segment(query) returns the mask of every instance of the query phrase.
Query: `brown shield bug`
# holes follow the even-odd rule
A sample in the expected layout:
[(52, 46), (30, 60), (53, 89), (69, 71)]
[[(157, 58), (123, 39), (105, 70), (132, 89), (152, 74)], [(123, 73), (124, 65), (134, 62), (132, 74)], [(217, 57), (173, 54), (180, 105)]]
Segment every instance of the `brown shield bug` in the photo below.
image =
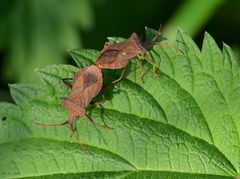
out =
[[(150, 41), (142, 42), (142, 41), (135, 32), (131, 34), (131, 36), (127, 39), (119, 43), (114, 43), (106, 42), (103, 49), (100, 52), (96, 60), (96, 65), (100, 68), (116, 69), (120, 69), (123, 68), (120, 78), (112, 82), (113, 83), (120, 81), (123, 77), (126, 70), (126, 68), (128, 64), (131, 59), (138, 56), (139, 55), (149, 63), (153, 66), (153, 71), (156, 75), (156, 66), (154, 62), (144, 54), (147, 50), (148, 50), (154, 45), (162, 43), (158, 41), (160, 36), (161, 37), (161, 41), (166, 39), (162, 37), (162, 36), (160, 32), (161, 30), (161, 25), (159, 29), (159, 30), (154, 32), (158, 32), (153, 36), (153, 34), (154, 34), (153, 29), (148, 28), (149, 31), (145, 31), (149, 33), (152, 32), (151, 37), (152, 36)], [(143, 83), (143, 77), (145, 72), (141, 62), (138, 58), (136, 61), (142, 69), (142, 73), (140, 78)], [(177, 49), (176, 47), (166, 44), (164, 45)]]
[[(121, 74), (120, 78), (112, 82), (113, 83), (120, 81), (122, 79), (129, 61), (133, 58), (139, 55), (143, 57), (146, 61), (152, 65), (154, 73), (156, 73), (156, 66), (154, 62), (149, 58), (144, 55), (143, 54), (154, 45), (158, 43), (156, 40), (160, 34), (160, 32), (161, 26), (156, 35), (152, 40), (151, 42), (142, 42), (136, 33), (132, 33), (130, 37), (127, 39), (119, 43), (111, 44), (110, 42), (106, 42), (103, 49), (100, 52), (96, 60), (96, 65), (100, 68), (116, 69), (120, 69), (123, 68), (122, 74)], [(142, 72), (140, 79), (143, 81), (144, 69), (141, 63), (142, 62), (137, 59), (136, 58), (137, 63), (141, 66)]]
[(81, 148), (88, 152), (90, 154), (91, 154), (83, 145), (79, 140), (75, 134), (73, 128), (73, 123), (78, 116), (83, 116), (95, 126), (94, 122), (91, 118), (86, 112), (86, 109), (92, 100), (92, 98), (96, 96), (100, 91), (102, 87), (103, 82), (101, 69), (94, 65), (90, 65), (82, 69), (74, 75), (73, 80), (73, 82), (71, 86), (71, 90), (69, 94), (66, 98), (63, 98), (62, 105), (67, 111), (68, 109), (68, 119), (64, 122), (60, 124), (46, 124), (34, 122), (33, 123), (38, 125), (47, 126), (67, 126), (71, 133), (71, 136), (74, 136)]

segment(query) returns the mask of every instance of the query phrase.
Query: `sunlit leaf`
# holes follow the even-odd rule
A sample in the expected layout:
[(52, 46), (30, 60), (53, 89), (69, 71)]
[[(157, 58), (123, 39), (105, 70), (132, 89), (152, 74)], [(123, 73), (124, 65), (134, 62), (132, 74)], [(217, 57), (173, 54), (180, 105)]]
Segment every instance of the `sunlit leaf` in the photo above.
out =
[[(194, 178), (235, 178), (239, 175), (240, 159), (239, 137), (240, 129), (240, 67), (230, 47), (224, 44), (223, 51), (219, 49), (211, 36), (206, 33), (201, 52), (189, 36), (179, 30), (177, 40), (179, 50), (162, 45), (156, 45), (147, 54), (157, 64), (159, 76), (154, 76), (150, 65), (144, 62), (145, 72), (143, 84), (140, 79), (141, 72), (135, 61), (131, 59), (131, 64), (124, 79), (113, 87), (114, 91), (101, 106), (93, 106), (87, 110), (98, 126), (105, 123), (114, 129), (110, 130), (102, 128), (95, 129), (89, 122), (82, 118), (78, 118), (76, 134), (84, 145), (92, 152), (92, 156), (82, 150), (70, 134), (66, 127), (48, 127), (33, 125), (32, 120), (44, 123), (61, 123), (67, 119), (67, 111), (60, 106), (60, 97), (65, 95), (69, 92), (61, 84), (61, 78), (70, 77), (78, 68), (68, 65), (56, 65), (40, 68), (36, 70), (45, 84), (41, 86), (18, 84), (10, 85), (11, 93), (17, 105), (0, 103), (0, 118), (5, 119), (0, 122), (0, 178), (16, 178), (29, 177), (56, 178), (168, 178), (176, 179)], [(95, 60), (96, 50), (76, 50), (70, 51), (80, 68), (89, 60), (89, 64)]]

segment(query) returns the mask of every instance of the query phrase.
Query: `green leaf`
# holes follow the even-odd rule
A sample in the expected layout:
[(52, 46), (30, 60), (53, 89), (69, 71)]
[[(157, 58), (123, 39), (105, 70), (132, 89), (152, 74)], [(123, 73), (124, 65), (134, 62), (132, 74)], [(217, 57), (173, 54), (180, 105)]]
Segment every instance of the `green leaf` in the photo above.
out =
[[(70, 90), (62, 86), (61, 79), (71, 77), (79, 69), (70, 65), (55, 65), (36, 69), (45, 84), (40, 86), (23, 84), (10, 85), (11, 93), (16, 104), (0, 103), (0, 156), (0, 178), (22, 178), (27, 177), (48, 178), (175, 178), (183, 179), (188, 178), (238, 178), (240, 169), (240, 143), (239, 139), (240, 129), (240, 66), (230, 47), (224, 44), (223, 51), (219, 49), (211, 36), (206, 33), (204, 38), (203, 47), (201, 51), (187, 34), (179, 30), (177, 37), (177, 47), (181, 50), (158, 44), (145, 54), (157, 64), (159, 76), (153, 75), (151, 64), (143, 63), (145, 69), (144, 84), (140, 81), (141, 70), (135, 61), (131, 60), (124, 79), (115, 85), (113, 89), (108, 89), (108, 99), (100, 106), (93, 106), (88, 108), (87, 112), (99, 126), (105, 123), (114, 129), (110, 130), (99, 127), (95, 128), (83, 118), (78, 118), (76, 134), (93, 155), (90, 155), (80, 148), (76, 141), (70, 137), (70, 133), (66, 127), (52, 127), (33, 125), (32, 120), (42, 123), (59, 124), (67, 119), (67, 112), (60, 104), (60, 98), (66, 96)], [(69, 50), (79, 68), (93, 63), (98, 53), (94, 50)], [(115, 71), (110, 74), (115, 75)]]
[[(146, 37), (146, 42), (152, 42), (153, 39), (156, 38), (155, 41), (157, 42), (161, 42), (165, 40), (167, 40), (161, 33), (154, 29), (153, 28), (145, 27)], [(119, 43), (125, 40), (125, 38), (119, 37), (109, 37), (107, 38), (110, 43)]]
[[(157, 42), (161, 42), (162, 41), (167, 40), (162, 34), (156, 30), (152, 28), (145, 27), (146, 37), (146, 42), (152, 42), (153, 39), (158, 35), (159, 35), (156, 39), (155, 41)], [(125, 38), (119, 37), (109, 37), (107, 38), (110, 43), (119, 43), (125, 40)], [(158, 34), (160, 33), (160, 35)]]
[(94, 58), (95, 60), (98, 54), (98, 51), (97, 50), (89, 49), (71, 49), (73, 50), (69, 50), (70, 55), (72, 56), (79, 68), (82, 68), (86, 66), (94, 64)]
[(151, 41), (155, 38), (157, 39), (154, 41), (159, 42), (166, 40), (168, 40), (160, 33), (162, 32), (155, 31), (157, 30), (151, 28), (145, 27), (146, 37), (146, 42), (153, 42)]
[(110, 43), (119, 43), (125, 40), (125, 38), (119, 37), (109, 37), (107, 38)]

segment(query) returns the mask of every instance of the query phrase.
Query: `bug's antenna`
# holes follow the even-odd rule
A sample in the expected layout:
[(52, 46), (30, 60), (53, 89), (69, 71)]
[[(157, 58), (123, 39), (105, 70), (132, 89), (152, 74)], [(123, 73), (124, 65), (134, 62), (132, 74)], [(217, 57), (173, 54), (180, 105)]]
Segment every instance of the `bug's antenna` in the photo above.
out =
[(160, 35), (160, 33), (162, 29), (162, 24), (160, 24), (160, 26), (158, 30), (156, 35), (155, 36), (152, 40), (152, 41), (150, 42), (154, 44), (156, 41), (156, 40)]

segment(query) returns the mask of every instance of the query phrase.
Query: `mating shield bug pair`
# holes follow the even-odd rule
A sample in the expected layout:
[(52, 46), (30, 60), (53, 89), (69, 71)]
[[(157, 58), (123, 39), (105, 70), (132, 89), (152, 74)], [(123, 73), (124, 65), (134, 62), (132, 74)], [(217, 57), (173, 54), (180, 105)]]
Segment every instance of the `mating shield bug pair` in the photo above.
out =
[[(126, 70), (128, 64), (131, 59), (138, 56), (139, 55), (154, 67), (153, 68), (154, 73), (156, 73), (156, 66), (154, 62), (151, 59), (144, 55), (144, 53), (148, 50), (154, 45), (159, 43), (157, 40), (159, 36), (161, 36), (160, 32), (161, 28), (161, 25), (160, 27), (156, 34), (152, 39), (150, 42), (143, 42), (135, 32), (131, 34), (131, 36), (127, 39), (119, 43), (114, 43), (106, 42), (103, 49), (101, 51), (98, 56), (96, 60), (96, 65), (100, 68), (116, 69), (120, 69), (123, 68), (123, 70), (121, 76), (116, 80), (111, 83), (114, 83), (120, 81), (123, 77)], [(135, 59), (140, 66), (142, 70), (142, 73), (140, 78), (142, 82), (143, 81), (144, 69), (139, 59)]]
[[(68, 119), (64, 122), (60, 124), (46, 124), (34, 122), (33, 123), (38, 125), (49, 126), (67, 126), (71, 133), (71, 136), (74, 136), (77, 141), (82, 148), (86, 151), (91, 154), (82, 144), (77, 137), (74, 132), (73, 127), (73, 123), (78, 116), (84, 117), (89, 121), (95, 126), (94, 122), (91, 118), (86, 112), (86, 110), (89, 105), (94, 97), (101, 91), (103, 84), (103, 80), (102, 75), (101, 68), (118, 69), (124, 68), (120, 77), (120, 78), (112, 82), (112, 84), (122, 79), (127, 66), (130, 60), (135, 57), (139, 55), (143, 57), (146, 61), (152, 65), (155, 73), (156, 71), (156, 66), (152, 60), (147, 57), (143, 55), (146, 51), (154, 45), (158, 43), (157, 39), (160, 35), (160, 29), (150, 42), (142, 42), (136, 33), (132, 33), (129, 38), (119, 43), (112, 44), (108, 42), (105, 43), (104, 47), (99, 54), (96, 60), (96, 65), (91, 65), (86, 67), (82, 69), (74, 75), (72, 84), (70, 85), (71, 89), (70, 93), (67, 97), (62, 100), (62, 105), (68, 112)], [(142, 69), (141, 81), (142, 79), (143, 81), (144, 69), (140, 61), (138, 59), (136, 60)]]

